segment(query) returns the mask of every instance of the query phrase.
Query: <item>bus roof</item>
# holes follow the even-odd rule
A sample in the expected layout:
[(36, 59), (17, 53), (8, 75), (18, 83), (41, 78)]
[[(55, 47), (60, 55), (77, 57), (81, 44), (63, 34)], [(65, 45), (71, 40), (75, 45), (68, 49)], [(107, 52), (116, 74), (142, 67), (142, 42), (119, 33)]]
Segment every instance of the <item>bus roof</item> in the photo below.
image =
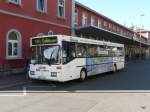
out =
[(58, 41), (65, 41), (72, 42), (83, 43), (87, 44), (100, 45), (114, 46), (119, 47), (124, 47), (124, 44), (122, 44), (111, 42), (98, 40), (90, 39), (83, 38), (70, 36), (64, 35), (46, 35), (48, 36), (44, 36), (32, 37), (31, 40), (37, 38), (42, 38), (53, 37), (57, 37), (58, 39)]

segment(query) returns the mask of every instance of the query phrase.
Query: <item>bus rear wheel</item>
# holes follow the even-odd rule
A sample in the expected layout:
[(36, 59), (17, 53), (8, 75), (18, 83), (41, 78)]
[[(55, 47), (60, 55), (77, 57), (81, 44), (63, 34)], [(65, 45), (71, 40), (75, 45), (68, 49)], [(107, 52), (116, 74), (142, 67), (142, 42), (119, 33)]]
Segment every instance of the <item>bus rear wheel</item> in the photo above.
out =
[(116, 64), (114, 64), (113, 69), (114, 74), (116, 71), (117, 73), (117, 68)]
[(87, 75), (86, 70), (82, 69), (80, 73), (80, 81), (84, 81), (86, 79)]

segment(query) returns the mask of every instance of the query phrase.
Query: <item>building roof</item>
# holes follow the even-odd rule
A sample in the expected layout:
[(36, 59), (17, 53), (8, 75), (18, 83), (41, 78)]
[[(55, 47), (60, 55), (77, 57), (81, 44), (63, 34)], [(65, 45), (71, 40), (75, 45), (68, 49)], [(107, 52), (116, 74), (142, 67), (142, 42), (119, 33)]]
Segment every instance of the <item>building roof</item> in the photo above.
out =
[(150, 31), (146, 30), (141, 31), (143, 34), (143, 32), (146, 33), (150, 33)]
[(83, 27), (80, 27), (75, 29), (76, 34), (79, 36), (82, 36), (80, 35), (87, 37), (85, 36), (90, 37), (91, 37), (95, 39), (100, 40), (111, 41), (123, 44), (128, 44), (139, 45), (140, 42), (142, 45), (142, 46), (146, 46), (149, 47), (150, 45), (144, 38), (144, 40), (142, 39), (144, 41), (140, 41), (140, 38), (139, 40), (136, 38), (129, 38), (126, 36), (121, 35), (117, 33), (113, 32), (100, 28), (99, 28), (95, 26), (87, 26)]

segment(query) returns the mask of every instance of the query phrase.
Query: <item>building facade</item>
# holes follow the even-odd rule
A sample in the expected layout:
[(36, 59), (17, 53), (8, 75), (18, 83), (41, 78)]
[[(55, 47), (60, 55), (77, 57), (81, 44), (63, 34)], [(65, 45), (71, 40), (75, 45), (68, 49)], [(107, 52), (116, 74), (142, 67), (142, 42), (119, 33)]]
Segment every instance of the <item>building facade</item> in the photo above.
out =
[[(149, 44), (150, 42), (150, 31), (143, 30), (140, 32), (137, 33), (142, 36), (143, 38), (144, 36), (144, 40), (145, 38), (148, 42)], [(150, 56), (150, 47), (148, 47), (146, 51), (146, 58), (149, 58)]]
[(100, 40), (111, 41), (120, 43), (125, 44), (126, 57), (129, 58), (135, 58), (139, 56), (141, 55), (139, 54), (145, 54), (147, 51), (149, 44), (148, 39), (143, 36), (145, 35), (140, 35), (140, 34), (124, 26), (97, 12), (92, 9), (89, 8), (78, 2), (76, 2), (75, 13), (75, 25), (76, 33), (79, 37), (80, 36), (87, 38), (92, 38)]
[(1, 0), (0, 3), (0, 40), (1, 38), (0, 44), (0, 48), (1, 52), (0, 57), (0, 71), (3, 72), (10, 72), (8, 71), (14, 72), (18, 71), (17, 72), (21, 71), (24, 66), (25, 66), (27, 59), (29, 59), (30, 55), (30, 37), (33, 37), (38, 35), (59, 34), (67, 35), (71, 35), (72, 31), (72, 1), (70, 0)]

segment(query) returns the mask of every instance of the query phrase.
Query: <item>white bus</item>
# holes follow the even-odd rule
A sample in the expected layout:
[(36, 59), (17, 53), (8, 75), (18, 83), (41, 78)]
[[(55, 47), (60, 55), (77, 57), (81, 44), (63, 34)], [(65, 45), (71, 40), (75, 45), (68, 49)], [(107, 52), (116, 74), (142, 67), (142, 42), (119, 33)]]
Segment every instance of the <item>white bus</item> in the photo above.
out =
[(54, 36), (49, 36), (35, 37), (31, 38), (31, 61), (29, 71), (29, 78), (32, 79), (42, 80), (55, 81), (63, 82), (72, 80), (77, 79), (85, 80), (87, 78), (86, 77), (99, 74), (106, 72), (112, 71), (116, 72), (116, 71), (124, 68), (125, 59), (124, 56), (124, 45), (122, 44), (101, 41), (97, 40), (87, 39), (76, 37), (60, 35), (52, 35)]

